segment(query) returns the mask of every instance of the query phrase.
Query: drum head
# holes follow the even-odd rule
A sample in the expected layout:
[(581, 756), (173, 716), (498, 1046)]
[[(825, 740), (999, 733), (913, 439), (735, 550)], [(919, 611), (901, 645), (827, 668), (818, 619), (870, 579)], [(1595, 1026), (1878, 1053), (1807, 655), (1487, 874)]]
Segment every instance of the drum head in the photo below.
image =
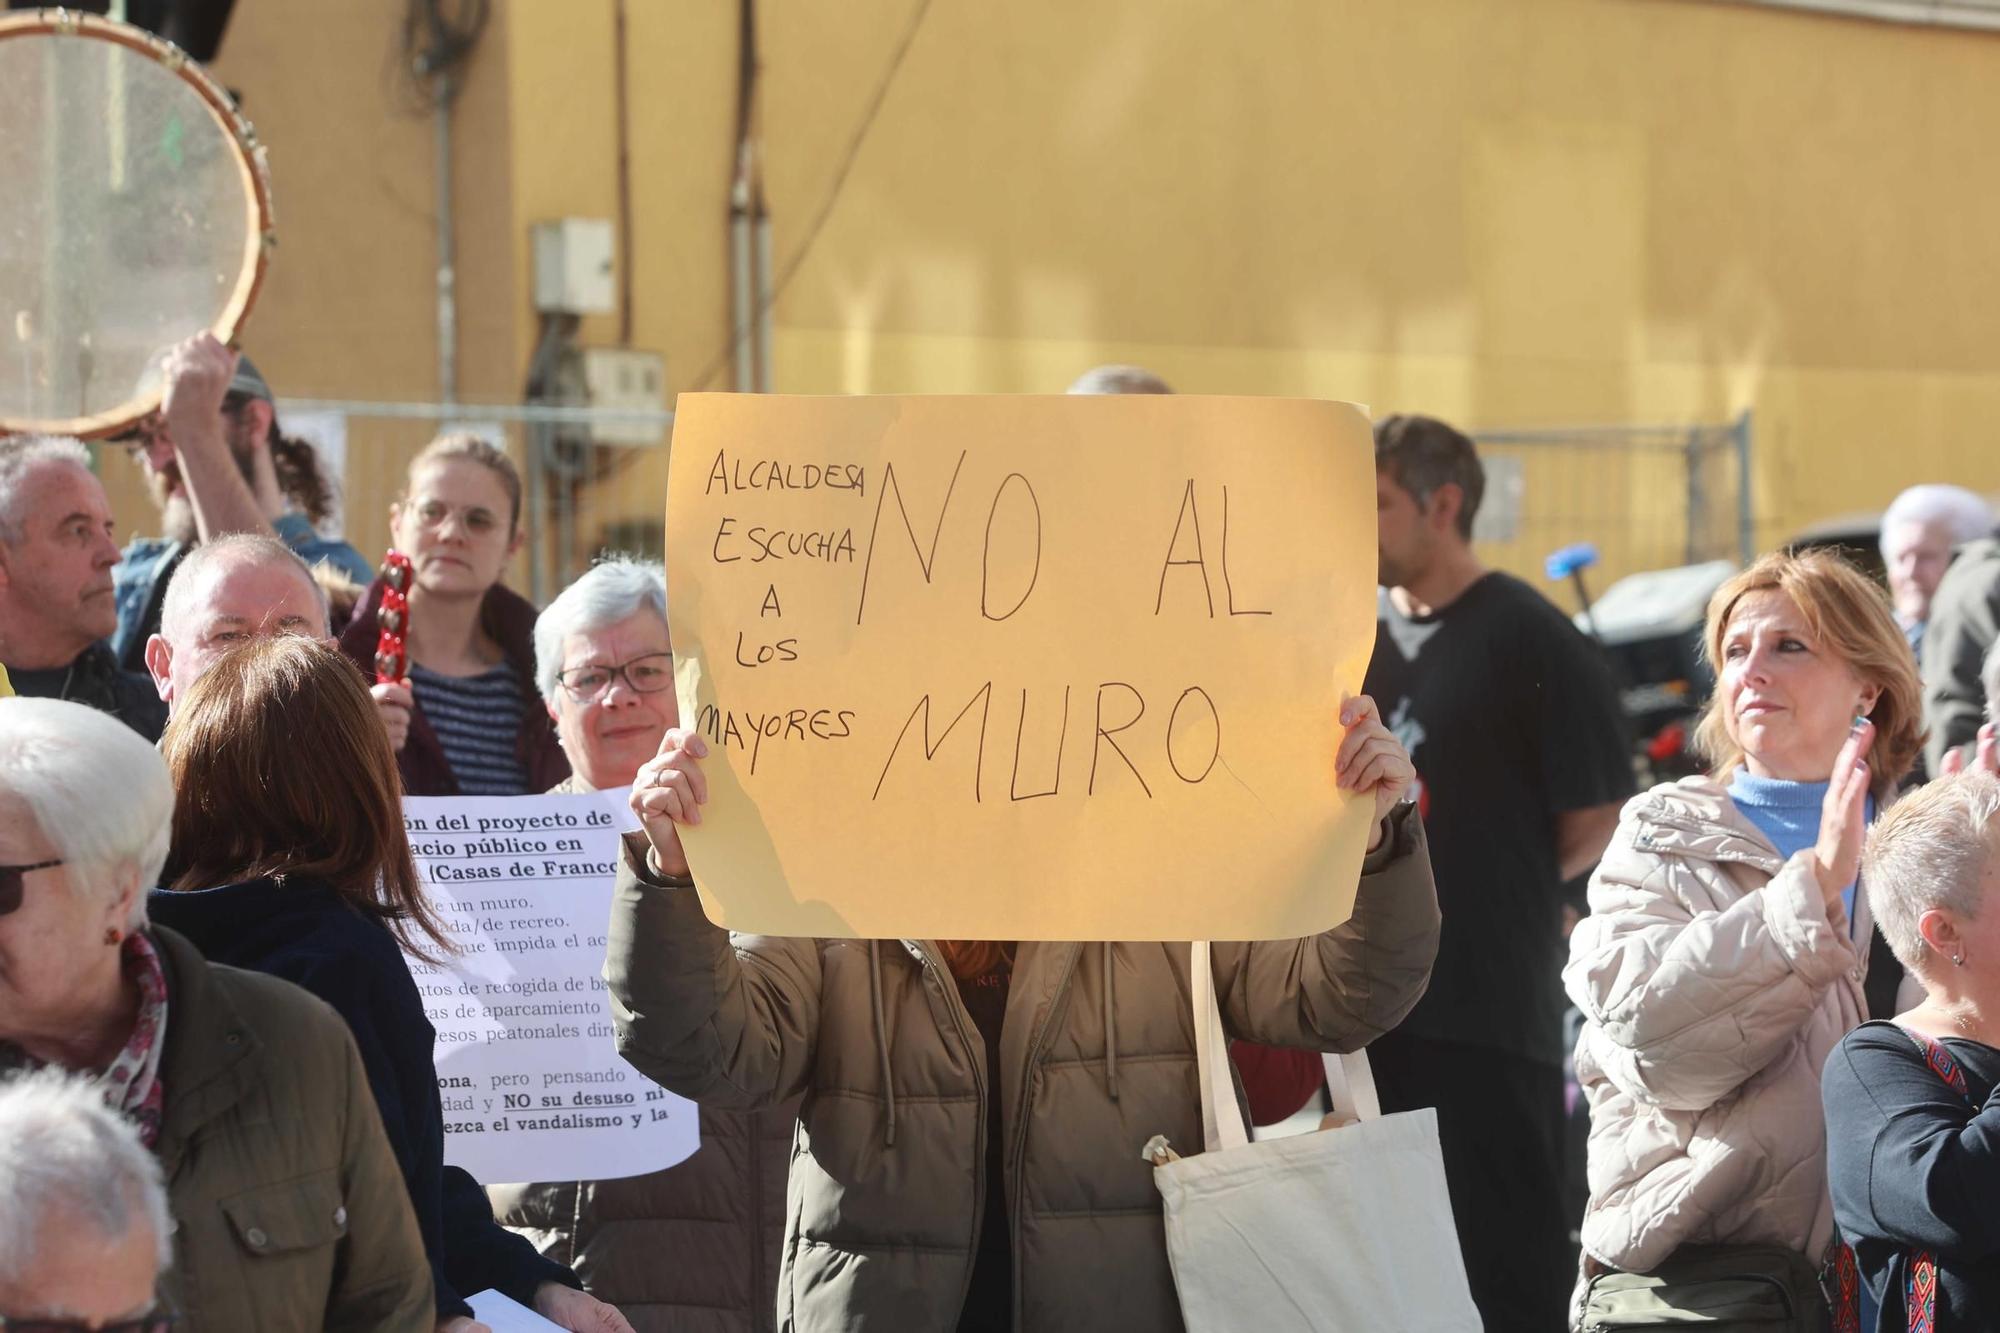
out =
[(112, 434), (158, 406), (159, 383), (145, 368), (164, 349), (203, 329), (231, 342), (254, 302), (272, 240), (269, 189), (261, 146), (221, 89), (177, 48), (135, 27), (89, 16), (47, 9), (0, 19), (0, 185), (0, 430), (85, 435)]

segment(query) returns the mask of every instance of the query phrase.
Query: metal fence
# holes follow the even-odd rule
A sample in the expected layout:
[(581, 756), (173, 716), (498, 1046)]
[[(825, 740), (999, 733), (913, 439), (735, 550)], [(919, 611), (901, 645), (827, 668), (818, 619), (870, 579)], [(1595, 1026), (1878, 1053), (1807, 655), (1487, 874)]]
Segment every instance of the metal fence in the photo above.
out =
[(1623, 574), (1719, 559), (1747, 562), (1756, 550), (1750, 484), (1751, 416), (1746, 413), (1727, 423), (1511, 429), (1473, 432), (1487, 472), (1487, 494), (1474, 528), (1475, 541), (1487, 562), (1539, 580), (1546, 556), (1562, 547), (1588, 542), (1599, 551), (1597, 586)]
[[(577, 407), (287, 399), (279, 403), (281, 423), (323, 446), (342, 475), (345, 533), (371, 560), (388, 544), (387, 507), (397, 496), (409, 458), (442, 428), (473, 429), (488, 435), (524, 464), (529, 539), (511, 576), (515, 585), (543, 603), (606, 549), (658, 557), (664, 545), (663, 514), (671, 412), (623, 412)], [(1627, 573), (1718, 558), (1746, 561), (1753, 552), (1749, 479), (1751, 420), (1747, 413), (1728, 423), (1491, 430), (1474, 432), (1489, 480), (1474, 536), (1486, 561), (1540, 583), (1545, 556), (1561, 547), (1588, 541), (1599, 549), (1595, 586)], [(658, 427), (655, 447), (588, 444), (593, 428), (611, 424)]]

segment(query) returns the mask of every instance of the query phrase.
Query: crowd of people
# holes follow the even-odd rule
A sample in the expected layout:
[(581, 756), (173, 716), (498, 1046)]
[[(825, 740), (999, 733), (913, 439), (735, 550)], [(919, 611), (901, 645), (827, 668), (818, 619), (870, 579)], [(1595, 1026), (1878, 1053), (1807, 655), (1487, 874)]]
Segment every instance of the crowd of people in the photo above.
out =
[[(1175, 1329), (1181, 1322), (1145, 1140), (1202, 1141), (1187, 948), (1165, 943), (803, 939), (733, 936), (705, 919), (679, 839), (707, 803), (707, 742), (678, 715), (663, 569), (611, 554), (538, 611), (502, 577), (533, 519), (508, 456), (477, 436), (444, 435), (414, 457), (389, 518), (409, 579), (393, 588), (348, 544), (321, 534), (332, 488), (247, 360), (203, 336), (161, 358), (162, 408), (125, 437), (159, 507), (161, 535), (120, 545), (90, 450), (73, 439), (0, 439), (0, 667), (0, 813), (0, 1323), (109, 1328), (480, 1330), (467, 1297), (492, 1288), (570, 1330)], [(1606, 656), (1537, 590), (1482, 563), (1471, 540), (1485, 473), (1469, 438), (1428, 416), (1377, 422), (1378, 638), (1362, 692), (1341, 707), (1336, 784), (1375, 815), (1350, 919), (1318, 937), (1213, 946), (1213, 977), (1246, 1108), (1267, 1125), (1320, 1097), (1319, 1052), (1369, 1050), (1384, 1111), (1433, 1107), (1465, 1273), (1488, 1330), (1651, 1328), (1726, 1317), (1787, 1328), (1969, 1329), (2000, 1322), (2000, 1260), (1987, 1247), (1988, 1100), (2000, 1084), (2000, 919), (1983, 902), (2000, 869), (2000, 750), (1990, 718), (2000, 679), (2000, 542), (1992, 511), (1970, 491), (1927, 485), (1898, 496), (1881, 526), (1887, 589), (1830, 551), (1771, 553), (1727, 581), (1710, 601), (1702, 645), (1717, 681), (1694, 737), (1710, 771), (1635, 794), (1633, 750)], [(645, 1077), (699, 1104), (701, 1149), (669, 1170), (605, 1181), (481, 1182), (447, 1163), (432, 1029), (405, 959), (448, 959), (457, 946), (415, 874), (401, 797), (627, 790), (641, 829), (624, 839), (603, 969), (619, 1051)], [(1565, 1069), (1589, 1106), (1588, 1201), (1579, 1218), (1563, 1202)], [(1103, 367), (1074, 392), (1169, 392), (1143, 370)], [(401, 676), (376, 682), (384, 617), (408, 639)]]

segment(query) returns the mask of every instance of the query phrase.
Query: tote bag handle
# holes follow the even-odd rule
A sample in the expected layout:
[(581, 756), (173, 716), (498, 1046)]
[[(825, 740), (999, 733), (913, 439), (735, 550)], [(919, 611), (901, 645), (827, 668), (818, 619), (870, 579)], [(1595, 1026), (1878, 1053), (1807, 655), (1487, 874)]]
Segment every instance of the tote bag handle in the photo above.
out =
[[(1243, 1146), (1251, 1141), (1235, 1091), (1227, 1051), (1227, 1040), (1214, 987), (1211, 943), (1198, 940), (1191, 945), (1191, 991), (1201, 1103), (1204, 1151)], [(1377, 1091), (1365, 1051), (1323, 1055), (1323, 1063), (1333, 1114), (1361, 1121), (1377, 1120), (1381, 1115)]]
[(1191, 945), (1191, 994), (1202, 1114), (1203, 1146), (1205, 1153), (1249, 1144), (1248, 1128), (1236, 1096), (1227, 1049), (1227, 1041), (1214, 988), (1210, 942), (1198, 940)]

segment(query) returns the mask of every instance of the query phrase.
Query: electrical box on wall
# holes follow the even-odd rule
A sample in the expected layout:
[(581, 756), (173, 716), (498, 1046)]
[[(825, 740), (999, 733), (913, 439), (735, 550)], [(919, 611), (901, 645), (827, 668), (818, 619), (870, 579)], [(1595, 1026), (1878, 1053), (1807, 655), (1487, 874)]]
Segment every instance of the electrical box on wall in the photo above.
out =
[(590, 428), (591, 441), (602, 445), (657, 446), (665, 440), (665, 382), (663, 357), (658, 353), (621, 348), (584, 348), (579, 352), (587, 401), (592, 408), (656, 414), (650, 419), (643, 417), (593, 422)]
[(566, 218), (533, 224), (532, 233), (535, 303), (539, 313), (585, 315), (610, 313), (617, 307), (614, 274), (614, 231), (610, 220), (590, 218)]

